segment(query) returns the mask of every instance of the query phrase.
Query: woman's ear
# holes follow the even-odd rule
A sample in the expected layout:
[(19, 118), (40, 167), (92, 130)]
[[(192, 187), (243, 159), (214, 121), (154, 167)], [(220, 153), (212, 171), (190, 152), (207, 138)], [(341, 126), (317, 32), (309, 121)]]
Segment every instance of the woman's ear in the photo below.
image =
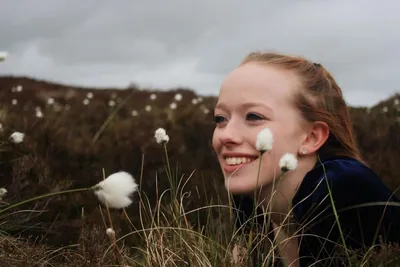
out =
[(319, 150), (320, 147), (325, 143), (329, 136), (330, 131), (328, 126), (327, 123), (321, 121), (318, 121), (314, 122), (310, 131), (306, 138), (303, 142), (298, 153), (302, 155), (311, 154)]

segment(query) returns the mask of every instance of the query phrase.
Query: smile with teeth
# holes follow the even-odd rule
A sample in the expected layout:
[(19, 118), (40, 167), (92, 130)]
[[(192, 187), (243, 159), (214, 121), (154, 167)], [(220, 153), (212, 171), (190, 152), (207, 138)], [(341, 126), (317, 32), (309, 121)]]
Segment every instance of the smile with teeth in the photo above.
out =
[(238, 165), (252, 162), (253, 161), (257, 158), (255, 157), (226, 157), (225, 160), (226, 164), (229, 165)]

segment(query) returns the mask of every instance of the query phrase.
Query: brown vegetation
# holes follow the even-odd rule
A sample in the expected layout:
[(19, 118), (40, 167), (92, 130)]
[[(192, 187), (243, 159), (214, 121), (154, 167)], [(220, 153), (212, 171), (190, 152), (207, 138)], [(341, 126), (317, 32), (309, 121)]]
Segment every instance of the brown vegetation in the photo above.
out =
[[(154, 141), (154, 131), (160, 127), (165, 128), (171, 138), (168, 148), (169, 158), (174, 173), (189, 181), (184, 187), (188, 193), (182, 202), (187, 211), (217, 203), (228, 203), (218, 165), (211, 144), (213, 127), (212, 116), (216, 98), (212, 96), (200, 96), (188, 89), (173, 89), (169, 91), (145, 90), (135, 87), (120, 89), (77, 88), (21, 77), (0, 77), (0, 122), (2, 126), (0, 133), (0, 187), (5, 187), (9, 191), (4, 201), (14, 203), (46, 193), (91, 186), (103, 179), (103, 169), (107, 175), (120, 170), (127, 171), (137, 178), (141, 177), (141, 192), (148, 198), (150, 207), (155, 208), (159, 195), (170, 187), (166, 174), (166, 165), (163, 148)], [(56, 259), (61, 267), (61, 261), (82, 259), (73, 266), (106, 266), (107, 262), (99, 261), (98, 255), (102, 256), (108, 246), (105, 230), (96, 198), (90, 192), (55, 196), (30, 203), (0, 215), (0, 231), (23, 238), (10, 240), (9, 236), (1, 236), (0, 245), (0, 266), (12, 259), (17, 262), (21, 254), (26, 257), (14, 266), (32, 266), (25, 261), (49, 260), (49, 264)], [(400, 186), (400, 171), (398, 165), (400, 158), (400, 106), (394, 103), (394, 99), (400, 99), (400, 95), (395, 95), (371, 108), (350, 108), (358, 141), (365, 159), (391, 189), (396, 191)], [(140, 220), (138, 195), (136, 201), (126, 210), (132, 223), (128, 223), (123, 213), (119, 211), (112, 212), (116, 228), (125, 233), (144, 226)], [(211, 225), (208, 211), (199, 210), (187, 216), (193, 228)], [(62, 259), (43, 256), (50, 252), (48, 246), (55, 249), (61, 246), (71, 246)], [(34, 252), (27, 249), (13, 258), (13, 247), (21, 248), (29, 240), (37, 240)], [(12, 144), (6, 141), (14, 131), (25, 133), (24, 143)], [(126, 245), (140, 246), (142, 239), (133, 237)], [(89, 91), (94, 95), (87, 106), (82, 104)], [(44, 114), (43, 118), (35, 117), (38, 106)], [(182, 95), (182, 101), (175, 101), (174, 96), (178, 93)], [(173, 111), (169, 105), (174, 101), (178, 107)], [(46, 103), (49, 98), (55, 99), (54, 105)], [(19, 85), (23, 87), (21, 93), (14, 90)], [(152, 93), (158, 95), (154, 101), (149, 98)], [(219, 214), (214, 214), (214, 219), (222, 220)], [(110, 99), (116, 102), (115, 106), (109, 106)], [(151, 111), (146, 111), (146, 105), (151, 105)], [(80, 244), (79, 249), (74, 249), (74, 244)], [(132, 110), (138, 112), (137, 116), (132, 115)], [(17, 100), (17, 105), (12, 104), (13, 99)], [(193, 105), (192, 99), (200, 102)]]

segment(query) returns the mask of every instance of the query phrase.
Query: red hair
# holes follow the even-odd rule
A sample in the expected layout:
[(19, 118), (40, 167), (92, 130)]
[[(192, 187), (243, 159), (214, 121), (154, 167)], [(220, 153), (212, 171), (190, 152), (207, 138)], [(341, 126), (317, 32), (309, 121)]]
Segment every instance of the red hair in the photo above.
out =
[(275, 53), (252, 52), (242, 61), (241, 65), (251, 62), (276, 66), (286, 70), (294, 72), (300, 79), (302, 87), (294, 98), (294, 103), (306, 120), (310, 122), (322, 121), (327, 123), (330, 132), (327, 140), (321, 147), (318, 152), (321, 159), (334, 156), (347, 156), (362, 161), (361, 155), (357, 145), (351, 124), (348, 107), (343, 97), (342, 91), (331, 74), (325, 68), (319, 64), (311, 62), (303, 57), (291, 56)]

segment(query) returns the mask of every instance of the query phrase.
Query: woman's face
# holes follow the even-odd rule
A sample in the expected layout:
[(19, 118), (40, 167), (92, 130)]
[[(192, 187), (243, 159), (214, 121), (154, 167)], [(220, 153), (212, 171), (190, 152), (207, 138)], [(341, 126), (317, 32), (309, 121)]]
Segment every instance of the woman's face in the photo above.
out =
[[(213, 136), (213, 146), (216, 153), (225, 178), (225, 186), (231, 193), (248, 193), (261, 186), (269, 186), (275, 178), (281, 175), (278, 165), (279, 159), (286, 153), (292, 153), (297, 156), (302, 142), (307, 136), (307, 124), (293, 103), (294, 95), (300, 87), (300, 83), (296, 75), (290, 72), (271, 66), (262, 65), (257, 63), (246, 63), (236, 69), (227, 76), (221, 87), (218, 102), (215, 108), (216, 127)], [(265, 127), (269, 128), (274, 136), (273, 149), (263, 154), (261, 165), (260, 176), (257, 183), (257, 176), (259, 164), (259, 152), (255, 147), (257, 135)]]

